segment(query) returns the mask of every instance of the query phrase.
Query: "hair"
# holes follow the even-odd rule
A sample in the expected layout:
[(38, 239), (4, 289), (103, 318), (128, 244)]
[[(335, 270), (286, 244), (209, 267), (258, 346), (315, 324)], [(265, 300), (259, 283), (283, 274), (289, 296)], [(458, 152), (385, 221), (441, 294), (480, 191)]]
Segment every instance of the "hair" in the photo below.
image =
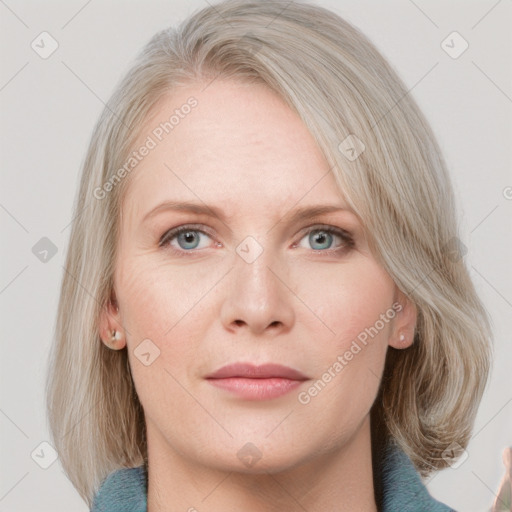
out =
[[(136, 58), (105, 107), (93, 131), (83, 165), (62, 281), (47, 381), (47, 410), (52, 438), (65, 473), (89, 507), (103, 479), (114, 470), (148, 464), (144, 414), (134, 386), (126, 349), (111, 351), (100, 340), (99, 317), (112, 295), (114, 267), (118, 248), (122, 201), (130, 179), (117, 177), (156, 102), (176, 88), (217, 78), (264, 84), (273, 90), (299, 115), (325, 155), (341, 193), (364, 224), (373, 255), (417, 308), (418, 313), (413, 345), (405, 350), (388, 349), (383, 376), (372, 411), (377, 410), (388, 437), (403, 449), (423, 476), (449, 465), (442, 452), (454, 441), (464, 449), (469, 441), (477, 409), (486, 386), (491, 362), (492, 336), (489, 317), (477, 295), (462, 254), (453, 191), (445, 163), (432, 130), (404, 83), (369, 39), (347, 21), (327, 9), (302, 2), (228, 0), (197, 11), (176, 28), (168, 28), (155, 34)], [(343, 152), (348, 135), (364, 144), (364, 150), (356, 159)], [(109, 181), (113, 186), (99, 199), (97, 190)]]

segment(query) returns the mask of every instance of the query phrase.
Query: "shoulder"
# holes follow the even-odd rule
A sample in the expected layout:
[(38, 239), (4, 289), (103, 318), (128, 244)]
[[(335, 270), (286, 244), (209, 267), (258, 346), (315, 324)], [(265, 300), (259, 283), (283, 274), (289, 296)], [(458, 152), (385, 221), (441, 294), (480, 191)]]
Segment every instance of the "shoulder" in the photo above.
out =
[(381, 468), (381, 472), (383, 495), (383, 505), (382, 512), (456, 512), (452, 508), (434, 499), (429, 493), (414, 465), (411, 460), (403, 450), (399, 448), (397, 444), (390, 442), (386, 446), (384, 452), (384, 456)]
[(143, 465), (133, 468), (125, 468), (114, 471), (104, 480), (95, 496), (91, 512), (146, 512), (147, 508), (147, 474), (145, 470), (145, 466)]

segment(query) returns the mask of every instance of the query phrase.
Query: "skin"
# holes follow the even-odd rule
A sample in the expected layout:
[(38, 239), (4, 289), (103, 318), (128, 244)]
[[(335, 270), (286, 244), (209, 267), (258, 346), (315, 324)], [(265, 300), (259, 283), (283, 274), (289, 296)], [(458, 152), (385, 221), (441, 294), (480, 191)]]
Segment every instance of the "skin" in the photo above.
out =
[[(223, 511), (376, 511), (372, 475), (369, 412), (377, 393), (388, 347), (403, 349), (412, 344), (417, 311), (369, 251), (362, 223), (350, 210), (325, 214), (290, 225), (288, 221), (295, 208), (329, 203), (348, 208), (321, 152), (300, 118), (266, 86), (218, 79), (209, 85), (197, 83), (175, 90), (159, 102), (140, 133), (140, 143), (192, 95), (199, 104), (136, 166), (124, 199), (112, 303), (106, 307), (101, 320), (102, 341), (115, 350), (127, 347), (135, 386), (145, 412), (149, 460), (148, 511)], [(295, 368), (311, 379), (294, 391), (272, 400), (248, 401), (210, 385), (204, 377), (228, 363), (243, 361), (258, 364), (274, 362)], [(403, 309), (307, 404), (300, 403), (297, 395), (319, 380), (364, 328), (371, 326), (398, 301)], [(222, 208), (226, 220), (193, 213), (165, 210), (143, 222), (144, 216), (164, 200), (200, 202)], [(209, 233), (176, 238), (160, 248), (159, 240), (170, 228), (193, 223)], [(238, 255), (236, 247), (250, 234), (264, 250), (251, 264)], [(148, 337), (161, 352), (148, 367), (133, 352)], [(314, 236), (318, 223), (347, 230), (354, 238), (353, 248), (337, 235)], [(262, 457), (250, 467), (236, 453), (250, 441)], [(122, 338), (112, 344), (111, 330), (119, 331)]]

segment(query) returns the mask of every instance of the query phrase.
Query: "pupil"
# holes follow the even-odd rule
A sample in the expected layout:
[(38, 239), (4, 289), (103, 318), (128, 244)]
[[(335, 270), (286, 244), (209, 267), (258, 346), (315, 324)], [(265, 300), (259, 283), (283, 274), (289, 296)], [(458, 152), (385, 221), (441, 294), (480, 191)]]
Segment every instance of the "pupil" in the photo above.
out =
[(321, 244), (323, 244), (327, 243), (328, 237), (326, 232), (324, 231), (318, 231), (317, 234), (314, 235), (315, 243), (323, 245)]

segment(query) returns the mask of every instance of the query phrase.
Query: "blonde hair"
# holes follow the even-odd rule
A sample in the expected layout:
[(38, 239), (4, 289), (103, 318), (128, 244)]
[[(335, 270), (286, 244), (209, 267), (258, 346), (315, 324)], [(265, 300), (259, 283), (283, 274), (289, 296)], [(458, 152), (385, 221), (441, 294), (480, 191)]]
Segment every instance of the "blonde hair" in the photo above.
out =
[[(370, 41), (352, 25), (327, 9), (299, 2), (229, 0), (197, 11), (177, 28), (162, 29), (147, 44), (113, 94), (94, 129), (84, 163), (61, 288), (54, 343), (50, 357), (47, 390), (48, 413), (51, 435), (66, 474), (89, 507), (103, 479), (116, 469), (147, 464), (144, 414), (134, 387), (126, 350), (113, 351), (106, 348), (99, 338), (99, 314), (111, 298), (122, 201), (130, 177), (115, 180), (115, 173), (123, 166), (148, 115), (159, 99), (180, 85), (221, 78), (263, 83), (278, 93), (301, 118), (324, 153), (341, 192), (367, 228), (371, 250), (401, 290), (407, 294), (419, 310), (413, 346), (405, 350), (389, 349), (380, 391), (374, 406), (382, 417), (387, 433), (410, 457), (422, 476), (448, 465), (441, 453), (454, 441), (464, 448), (469, 441), (475, 416), (487, 380), (491, 358), (491, 330), (489, 318), (476, 293), (459, 249), (457, 220), (452, 187), (439, 146), (427, 122), (405, 85)], [(348, 143), (360, 140), (365, 148), (357, 158), (346, 151)], [(109, 180), (116, 184), (99, 200), (97, 190)]]

